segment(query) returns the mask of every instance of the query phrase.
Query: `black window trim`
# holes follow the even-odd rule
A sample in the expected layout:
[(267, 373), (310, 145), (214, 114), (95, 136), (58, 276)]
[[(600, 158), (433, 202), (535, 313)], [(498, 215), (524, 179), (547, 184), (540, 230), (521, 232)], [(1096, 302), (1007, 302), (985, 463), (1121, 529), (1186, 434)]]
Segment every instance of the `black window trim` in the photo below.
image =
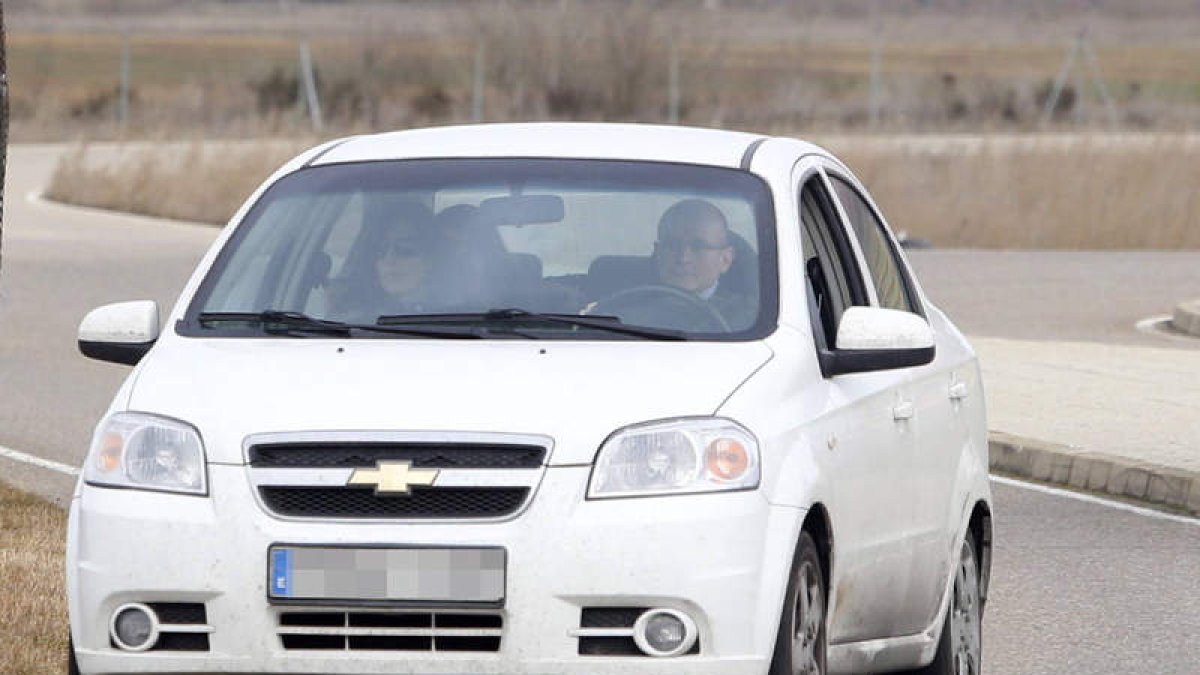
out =
[[(803, 238), (807, 236), (804, 231), (803, 214), (803, 193), (806, 186), (815, 179), (819, 186), (815, 201), (823, 216), (830, 226), (829, 238), (844, 266), (849, 264), (853, 269), (843, 269), (850, 296), (850, 306), (871, 306), (871, 298), (863, 273), (861, 256), (854, 249), (844, 221), (838, 212), (838, 206), (824, 171), (824, 157), (820, 155), (806, 155), (798, 159), (793, 168), (793, 175), (804, 161), (814, 156), (819, 159), (810, 166), (801, 170), (790, 189), (793, 193), (800, 245), (799, 254), (803, 259)], [(809, 310), (810, 328), (823, 374), (827, 377), (837, 346), (829, 344), (820, 317)], [(810, 281), (805, 270), (801, 272), (806, 295), (810, 292)], [(814, 242), (814, 250), (821, 248)], [(833, 328), (836, 339), (836, 324)]]

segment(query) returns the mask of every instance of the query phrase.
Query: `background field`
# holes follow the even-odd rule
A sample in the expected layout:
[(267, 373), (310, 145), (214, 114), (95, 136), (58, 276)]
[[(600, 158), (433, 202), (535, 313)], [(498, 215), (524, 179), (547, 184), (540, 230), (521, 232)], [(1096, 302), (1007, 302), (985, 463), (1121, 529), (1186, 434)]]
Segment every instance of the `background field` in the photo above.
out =
[[(58, 199), (220, 223), (274, 166), (300, 148), (342, 134), (461, 122), (559, 119), (670, 122), (827, 139), (872, 188), (896, 228), (940, 246), (1024, 248), (1171, 248), (1200, 246), (1200, 210), (1194, 185), (1200, 110), (1200, 11), (1193, 0), (798, 0), (788, 2), (697, 0), (455, 0), (412, 2), (257, 0), (9, 0), (13, 140), (195, 140), (184, 153), (128, 154), (121, 166), (96, 166), (79, 153), (63, 164), (51, 192)], [(299, 45), (311, 48), (323, 123), (314, 127), (300, 91)], [(290, 140), (218, 156), (209, 141), (233, 138)], [(895, 142), (903, 134), (959, 134), (988, 137), (979, 143)], [(1078, 52), (1057, 99), (1051, 93), (1080, 34), (1091, 52)], [(124, 107), (119, 86), (123, 54), (127, 55), (129, 86)]]
[[(652, 122), (668, 120), (672, 53), (678, 61), (679, 119), (684, 123), (792, 133), (836, 131), (1017, 131), (1113, 127), (1085, 60), (1080, 59), (1047, 125), (1041, 114), (1074, 39), (1085, 30), (1104, 83), (1115, 101), (1116, 128), (1180, 130), (1200, 128), (1200, 10), (1185, 0), (1058, 2), (1026, 0), (803, 0), (790, 2), (559, 0), (404, 2), (309, 2), (10, 0), (10, 61), (14, 134), (17, 140), (175, 135), (240, 136), (291, 134), (310, 127), (298, 94), (298, 44), (308, 42), (315, 62), (327, 132), (393, 128), (472, 120), (476, 79), (482, 87), (481, 120), (596, 119)], [(129, 114), (117, 123), (122, 50), (129, 50)], [(877, 114), (872, 116), (872, 69), (876, 75)]]

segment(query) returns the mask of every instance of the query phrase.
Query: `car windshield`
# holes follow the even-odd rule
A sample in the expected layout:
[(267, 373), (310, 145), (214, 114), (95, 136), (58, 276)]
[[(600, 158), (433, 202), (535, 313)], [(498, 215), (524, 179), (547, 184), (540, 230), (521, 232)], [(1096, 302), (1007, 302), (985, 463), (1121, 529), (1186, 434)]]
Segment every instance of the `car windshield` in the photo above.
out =
[(740, 170), (655, 162), (542, 159), (429, 159), (341, 164), (305, 168), (283, 178), (265, 192), (224, 247), (199, 290), (180, 329), (184, 334), (211, 336), (257, 335), (527, 339), (665, 339), (744, 340), (765, 336), (776, 317), (774, 224), (769, 189), (761, 179)]

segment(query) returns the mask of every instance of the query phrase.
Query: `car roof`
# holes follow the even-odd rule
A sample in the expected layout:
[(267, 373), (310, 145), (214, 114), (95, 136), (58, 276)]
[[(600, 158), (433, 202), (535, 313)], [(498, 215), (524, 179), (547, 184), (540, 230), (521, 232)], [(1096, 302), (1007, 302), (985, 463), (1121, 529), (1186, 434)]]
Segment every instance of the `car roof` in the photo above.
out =
[(660, 161), (739, 168), (751, 149), (767, 136), (742, 132), (675, 126), (599, 123), (520, 123), (451, 126), (410, 130), (351, 137), (331, 145), (308, 163), (313, 165), (398, 159), (431, 158), (534, 157)]

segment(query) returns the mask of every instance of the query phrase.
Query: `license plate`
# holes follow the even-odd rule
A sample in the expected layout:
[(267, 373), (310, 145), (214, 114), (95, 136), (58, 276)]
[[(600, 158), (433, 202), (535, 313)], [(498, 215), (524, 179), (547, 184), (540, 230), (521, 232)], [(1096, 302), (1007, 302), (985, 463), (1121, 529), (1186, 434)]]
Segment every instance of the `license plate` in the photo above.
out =
[(505, 597), (506, 550), (502, 548), (332, 547), (275, 545), (269, 548), (269, 600), (274, 601), (418, 604), (474, 604), (494, 606), (502, 605)]

